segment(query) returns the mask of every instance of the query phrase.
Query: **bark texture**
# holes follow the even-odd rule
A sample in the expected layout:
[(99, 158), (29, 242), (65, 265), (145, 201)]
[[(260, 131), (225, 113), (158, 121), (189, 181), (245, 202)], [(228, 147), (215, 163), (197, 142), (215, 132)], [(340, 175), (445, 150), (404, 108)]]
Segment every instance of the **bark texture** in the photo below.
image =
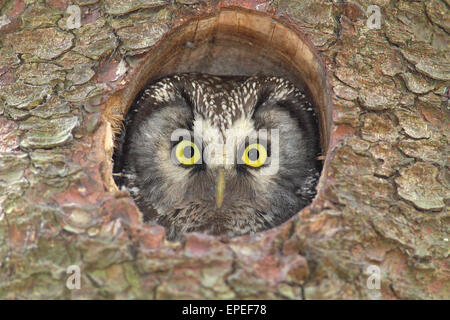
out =
[[(347, 1), (309, 0), (248, 1), (146, 0), (73, 0), (82, 11), (81, 28), (67, 28), (69, 0), (18, 0), (2, 2), (0, 8), (0, 298), (96, 299), (100, 298), (151, 299), (181, 298), (334, 299), (338, 298), (433, 299), (450, 298), (450, 238), (448, 150), (449, 124), (448, 108), (450, 71), (449, 32), (449, 0), (367, 0)], [(333, 95), (333, 125), (327, 164), (319, 186), (320, 192), (312, 205), (278, 228), (257, 235), (225, 240), (197, 234), (186, 235), (186, 243), (166, 242), (163, 228), (157, 225), (141, 226), (137, 209), (127, 193), (113, 190), (108, 181), (110, 145), (105, 145), (111, 132), (105, 120), (104, 100), (129, 84), (142, 58), (170, 29), (195, 16), (213, 12), (227, 6), (239, 6), (263, 12), (293, 24), (313, 43), (330, 72)], [(81, 290), (70, 290), (66, 287), (67, 267), (77, 264), (81, 270)], [(365, 11), (372, 4), (381, 8), (381, 29), (368, 29)], [(377, 265), (381, 272), (381, 290), (367, 288), (367, 267)]]

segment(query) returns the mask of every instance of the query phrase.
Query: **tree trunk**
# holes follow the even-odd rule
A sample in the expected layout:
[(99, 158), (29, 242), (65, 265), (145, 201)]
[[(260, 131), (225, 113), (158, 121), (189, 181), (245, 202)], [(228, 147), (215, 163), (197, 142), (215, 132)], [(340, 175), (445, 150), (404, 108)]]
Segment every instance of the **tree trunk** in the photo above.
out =
[[(144, 299), (212, 298), (221, 299), (435, 299), (450, 298), (449, 230), (448, 109), (450, 70), (448, 0), (267, 1), (257, 0), (214, 1), (184, 0), (171, 3), (165, 0), (74, 0), (72, 6), (65, 0), (31, 1), (18, 0), (2, 2), (0, 11), (0, 298), (89, 299), (109, 298)], [(323, 144), (325, 160), (317, 196), (313, 203), (281, 226), (256, 235), (227, 239), (198, 234), (187, 234), (184, 242), (167, 242), (163, 227), (154, 224), (142, 225), (140, 214), (129, 194), (116, 188), (112, 176), (113, 135), (119, 130), (121, 119), (148, 72), (165, 72), (156, 59), (158, 50), (168, 50), (178, 33), (173, 30), (193, 21), (200, 40), (202, 23), (226, 27), (229, 20), (218, 23), (222, 17), (237, 17), (237, 33), (260, 28), (263, 35), (277, 29), (264, 30), (263, 23), (250, 26), (245, 17), (254, 14), (260, 19), (286, 26), (286, 31), (272, 36), (272, 44), (284, 40), (281, 50), (289, 61), (290, 30), (294, 30), (312, 51), (311, 59), (321, 60), (315, 67), (319, 75), (310, 74), (311, 91), (321, 98)], [(76, 289), (76, 269), (77, 265), (81, 278), (81, 287)], [(292, 52), (302, 52), (299, 44)], [(82, 20), (77, 26), (78, 9)]]

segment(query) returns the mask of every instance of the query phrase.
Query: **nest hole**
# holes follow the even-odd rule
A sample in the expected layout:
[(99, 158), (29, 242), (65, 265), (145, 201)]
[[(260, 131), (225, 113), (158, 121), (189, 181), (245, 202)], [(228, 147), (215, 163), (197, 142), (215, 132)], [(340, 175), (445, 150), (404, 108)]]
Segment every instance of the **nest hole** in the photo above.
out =
[[(324, 161), (330, 138), (331, 116), (331, 101), (326, 69), (312, 45), (293, 27), (265, 14), (240, 8), (225, 8), (214, 15), (192, 19), (171, 31), (145, 55), (129, 85), (107, 103), (107, 109), (112, 109), (124, 117), (135, 108), (137, 100), (148, 85), (167, 76), (188, 73), (197, 73), (221, 76), (251, 76), (258, 75), (284, 78), (306, 93), (313, 103), (318, 120), (321, 154), (319, 159)], [(111, 183), (122, 185), (120, 169), (116, 165)], [(113, 160), (115, 164), (120, 163), (121, 148), (114, 152)]]

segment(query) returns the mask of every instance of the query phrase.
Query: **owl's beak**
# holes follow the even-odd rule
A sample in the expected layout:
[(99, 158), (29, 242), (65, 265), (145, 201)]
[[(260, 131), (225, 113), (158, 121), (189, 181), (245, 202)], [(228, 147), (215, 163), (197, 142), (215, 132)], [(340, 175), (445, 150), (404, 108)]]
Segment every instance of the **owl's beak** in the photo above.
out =
[(225, 191), (226, 182), (224, 170), (223, 168), (220, 168), (217, 176), (216, 185), (216, 189), (215, 187), (216, 193), (216, 204), (217, 208), (221, 208), (223, 202)]

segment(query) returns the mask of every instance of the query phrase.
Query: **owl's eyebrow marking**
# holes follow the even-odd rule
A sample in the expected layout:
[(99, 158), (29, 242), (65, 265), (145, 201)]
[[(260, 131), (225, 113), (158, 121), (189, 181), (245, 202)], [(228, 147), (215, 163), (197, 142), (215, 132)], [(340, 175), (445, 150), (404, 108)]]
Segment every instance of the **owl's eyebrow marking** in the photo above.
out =
[(192, 103), (191, 97), (187, 92), (185, 88), (184, 87), (179, 89), (180, 96), (182, 97), (189, 106), (192, 111), (194, 108), (193, 101)]
[(267, 95), (261, 94), (259, 94), (257, 100), (257, 101), (253, 109), (252, 113), (252, 117), (253, 119), (256, 113), (262, 104), (263, 105), (267, 100)]
[[(290, 103), (293, 98), (291, 96), (294, 91), (295, 94), (295, 88), (290, 88), (288, 84), (284, 84), (280, 78), (270, 77), (272, 78), (267, 78), (263, 84), (259, 89), (257, 93), (257, 101), (253, 109), (253, 113), (252, 118), (254, 119), (257, 113), (261, 106), (266, 107), (265, 111), (276, 109), (289, 109), (289, 106), (286, 106), (286, 104)], [(277, 90), (281, 90), (279, 88), (288, 90), (288, 92), (285, 96), (281, 97), (274, 96), (274, 94)], [(270, 104), (266, 104), (266, 102), (271, 102)]]
[(263, 103), (267, 101), (270, 96), (270, 92), (273, 91), (273, 88), (269, 88), (269, 86), (268, 84), (264, 84), (260, 89), (257, 96), (258, 96), (256, 103), (253, 109), (253, 116), (259, 108)]
[(190, 96), (186, 91), (184, 87), (180, 87), (182, 88), (176, 88), (178, 91), (180, 100), (181, 100), (186, 103), (189, 111), (189, 117), (187, 117), (187, 128), (189, 131), (193, 131), (193, 124), (195, 116), (194, 113), (194, 106)]

